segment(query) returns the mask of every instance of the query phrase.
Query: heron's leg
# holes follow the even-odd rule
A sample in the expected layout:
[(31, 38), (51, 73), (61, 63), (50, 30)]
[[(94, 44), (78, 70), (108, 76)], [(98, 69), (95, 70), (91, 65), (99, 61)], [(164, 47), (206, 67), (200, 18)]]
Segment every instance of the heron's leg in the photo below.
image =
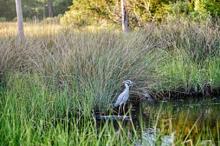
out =
[(123, 104), (123, 116), (125, 113), (125, 104)]
[(120, 115), (121, 105), (119, 105), (118, 117)]

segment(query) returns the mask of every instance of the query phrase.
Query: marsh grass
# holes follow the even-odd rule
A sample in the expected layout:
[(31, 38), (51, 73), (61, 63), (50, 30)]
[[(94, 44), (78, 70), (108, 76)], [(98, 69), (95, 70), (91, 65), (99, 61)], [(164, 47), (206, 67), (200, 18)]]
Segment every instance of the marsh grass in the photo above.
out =
[[(126, 79), (133, 80), (136, 84), (132, 89), (133, 98), (142, 98), (142, 92), (147, 90), (153, 95), (173, 91), (188, 94), (192, 92), (205, 93), (207, 85), (212, 89), (218, 89), (220, 79), (219, 70), (220, 62), (219, 57), (220, 41), (220, 37), (219, 27), (208, 23), (203, 24), (185, 23), (170, 23), (158, 26), (153, 24), (146, 25), (146, 30), (142, 30), (125, 34), (119, 32), (107, 31), (97, 31), (81, 32), (55, 25), (49, 24), (50, 25), (26, 24), (26, 40), (20, 45), (16, 43), (16, 31), (15, 24), (1, 24), (0, 49), (0, 130), (0, 141), (2, 145), (133, 145), (138, 138), (138, 134), (132, 134), (132, 138), (130, 138), (126, 129), (119, 134), (115, 131), (114, 126), (107, 122), (102, 129), (97, 133), (96, 124), (92, 116), (94, 109), (102, 112), (111, 111), (112, 107), (112, 103), (119, 93), (122, 85), (121, 82)], [(137, 133), (134, 127), (131, 133)], [(179, 137), (179, 142), (184, 138)]]
[[(119, 121), (115, 123), (111, 121), (107, 121), (100, 125), (99, 125), (92, 115), (93, 106), (90, 105), (92, 98), (88, 98), (83, 96), (79, 97), (76, 93), (69, 94), (68, 89), (56, 90), (52, 90), (44, 81), (45, 79), (36, 74), (31, 74), (27, 75), (21, 74), (16, 74), (7, 76), (8, 81), (5, 88), (0, 95), (1, 100), (0, 105), (0, 141), (1, 145), (134, 145), (139, 142), (146, 129), (150, 127), (158, 129), (158, 132), (156, 136), (156, 144), (161, 144), (162, 137), (174, 133), (175, 137), (174, 143), (178, 145), (183, 145), (189, 142), (193, 144), (201, 144), (205, 142), (211, 143), (219, 141), (219, 117), (217, 112), (219, 108), (218, 105), (211, 107), (207, 103), (206, 107), (202, 104), (198, 106), (191, 104), (192, 108), (181, 106), (177, 106), (161, 104), (158, 106), (143, 106), (149, 115), (141, 117), (140, 122), (135, 125), (130, 124), (126, 126), (125, 124)], [(114, 128), (116, 123), (119, 128)], [(87, 97), (91, 97), (89, 93)], [(178, 110), (179, 108), (183, 110)]]
[(130, 79), (136, 81), (136, 87), (133, 88), (133, 93), (138, 94), (145, 90), (150, 91), (151, 94), (156, 95), (159, 93), (173, 92), (179, 92), (187, 94), (194, 92), (203, 94), (207, 91), (207, 86), (211, 88), (218, 88), (218, 72), (220, 41), (220, 37), (219, 26), (208, 22), (201, 24), (176, 21), (162, 24), (158, 26), (154, 24), (146, 25), (145, 30), (142, 30), (126, 34), (110, 31), (85, 31), (81, 32), (62, 27), (56, 24), (26, 24), (26, 41), (20, 45), (16, 45), (15, 29), (15, 24), (9, 23), (2, 23), (2, 33), (0, 53), (0, 74), (3, 81), (5, 73), (10, 72), (36, 73), (44, 77), (44, 82), (48, 82), (48, 87), (52, 83), (57, 88), (68, 87), (68, 92), (75, 92), (79, 94), (90, 94), (91, 98), (94, 98), (93, 106), (102, 110), (107, 104), (107, 109), (118, 93), (121, 85), (121, 81), (125, 79)]
[(133, 137), (128, 137), (128, 131), (125, 129), (121, 129), (119, 134), (114, 128), (113, 124), (110, 122), (105, 123), (102, 128), (97, 129), (96, 121), (92, 118), (92, 107), (90, 107), (86, 98), (73, 97), (77, 95), (69, 95), (64, 91), (50, 92), (39, 76), (27, 76), (15, 75), (14, 77), (8, 79), (7, 89), (1, 94), (0, 111), (0, 129), (1, 133), (0, 140), (1, 145), (119, 145), (131, 145), (137, 138), (134, 134)]
[[(173, 91), (188, 94), (192, 92), (199, 93), (205, 93), (206, 86), (213, 88), (218, 88), (218, 72), (220, 41), (220, 37), (219, 26), (210, 22), (202, 24), (176, 21), (162, 24), (158, 26), (154, 24), (146, 25), (145, 30), (142, 30), (126, 34), (110, 31), (85, 31), (81, 32), (62, 27), (56, 24), (26, 24), (26, 41), (20, 45), (16, 44), (15, 29), (15, 24), (9, 23), (2, 23), (2, 30), (5, 28), (2, 34), (0, 50), (0, 74), (3, 81), (6, 72), (11, 72), (36, 73), (44, 77), (44, 82), (48, 82), (48, 87), (52, 82), (58, 89), (68, 85), (68, 92), (76, 92), (80, 94), (90, 94), (91, 98), (94, 98), (93, 106), (100, 109), (111, 103), (116, 96), (122, 80), (129, 79), (136, 81), (136, 87), (133, 88), (133, 93), (138, 94), (144, 90), (148, 90), (152, 94), (168, 92)], [(7, 34), (14, 34), (8, 38)]]
[[(49, 24), (43, 23), (33, 23), (35, 22), (30, 23), (26, 22), (28, 23), (24, 23), (25, 34), (28, 38), (31, 37), (39, 37), (52, 36), (57, 34), (63, 27), (62, 28), (59, 24), (53, 23), (47, 23)], [(17, 23), (13, 22), (1, 22), (0, 25), (0, 37), (1, 39), (8, 38), (12, 38), (17, 35), (17, 31), (16, 27)]]
[[(94, 98), (94, 106), (101, 109), (108, 107), (115, 95), (115, 93), (120, 87), (122, 80), (127, 79), (145, 81), (147, 72), (152, 70), (152, 57), (146, 58), (147, 52), (151, 52), (154, 47), (152, 41), (146, 41), (151, 39), (150, 35), (144, 35), (140, 39), (138, 33), (129, 34), (129, 36), (124, 36), (121, 34), (110, 32), (79, 33), (70, 32), (72, 33), (61, 33), (52, 37), (42, 38), (27, 38), (26, 42), (19, 47), (13, 46), (2, 45), (2, 65), (0, 69), (3, 75), (4, 74), (11, 71), (27, 73), (36, 73), (44, 77), (44, 81), (48, 83), (48, 87), (52, 83), (58, 89), (68, 86), (68, 92), (75, 92), (82, 96), (85, 94), (90, 94), (90, 98)], [(6, 44), (14, 44), (13, 40), (12, 42)]]

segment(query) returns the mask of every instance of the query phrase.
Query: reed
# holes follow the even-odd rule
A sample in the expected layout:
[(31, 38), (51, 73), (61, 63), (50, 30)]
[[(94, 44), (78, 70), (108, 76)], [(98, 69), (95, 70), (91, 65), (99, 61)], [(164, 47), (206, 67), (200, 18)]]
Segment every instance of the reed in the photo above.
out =
[[(2, 145), (88, 145), (103, 145), (101, 144), (114, 145), (118, 144), (125, 145), (132, 145), (137, 139), (137, 134), (131, 138), (127, 135), (127, 131), (122, 132), (118, 137), (113, 125), (108, 123), (102, 128), (100, 133), (97, 134), (95, 122), (91, 116), (92, 111), (97, 110), (101, 112), (109, 111), (112, 107), (112, 103), (119, 93), (122, 85), (121, 82), (127, 78), (133, 81), (137, 84), (132, 89), (132, 95), (137, 95), (140, 99), (143, 90), (148, 90), (152, 95), (156, 95), (167, 92), (180, 92), (188, 94), (194, 92), (206, 94), (207, 88), (211, 91), (220, 87), (219, 80), (220, 82), (219, 65), (220, 35), (219, 26), (208, 22), (203, 24), (185, 23), (177, 22), (175, 23), (171, 22), (160, 25), (151, 24), (146, 25), (145, 29), (125, 34), (115, 31), (100, 30), (98, 31), (80, 31), (56, 25), (48, 24), (26, 24), (26, 40), (21, 44), (16, 43), (16, 31), (15, 24), (2, 23), (0, 28), (0, 123), (0, 141)], [(133, 130), (132, 133), (138, 133)]]

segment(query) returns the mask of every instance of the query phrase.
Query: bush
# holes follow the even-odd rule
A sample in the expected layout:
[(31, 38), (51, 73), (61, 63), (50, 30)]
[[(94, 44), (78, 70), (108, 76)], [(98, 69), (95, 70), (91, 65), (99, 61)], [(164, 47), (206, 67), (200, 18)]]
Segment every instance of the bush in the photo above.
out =
[(212, 0), (206, 0), (205, 3), (205, 7), (210, 14), (215, 17), (216, 15), (217, 17), (220, 16), (220, 2)]
[[(146, 25), (147, 22), (152, 21), (160, 22), (166, 20), (168, 16), (176, 18), (183, 17), (189, 18), (193, 20), (199, 21), (203, 21), (207, 19), (210, 15), (215, 16), (219, 14), (219, 3), (211, 0), (196, 0), (191, 2), (187, 1), (165, 1), (167, 0), (161, 1), (159, 0), (146, 2), (145, 0), (126, 0), (127, 4), (126, 6), (129, 17), (129, 22), (130, 28), (140, 27)], [(100, 1), (92, 0), (87, 1), (83, 0), (73, 0), (73, 4), (70, 8), (70, 10), (66, 12), (64, 16), (61, 20), (62, 24), (69, 25), (83, 26), (90, 25), (99, 24), (104, 20), (110, 23), (121, 24), (121, 19), (120, 2), (116, 0), (107, 1), (107, 0)]]
[(6, 20), (6, 18), (4, 17), (0, 17), (0, 22), (5, 22)]

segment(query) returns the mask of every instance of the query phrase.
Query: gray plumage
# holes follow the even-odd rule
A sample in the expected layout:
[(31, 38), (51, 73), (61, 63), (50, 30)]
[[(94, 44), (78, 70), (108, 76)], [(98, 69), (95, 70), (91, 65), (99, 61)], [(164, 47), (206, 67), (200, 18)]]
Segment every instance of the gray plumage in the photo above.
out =
[(133, 82), (129, 80), (127, 80), (123, 82), (125, 86), (125, 89), (123, 91), (118, 97), (115, 103), (114, 102), (114, 107), (116, 107), (121, 106), (121, 105), (126, 103), (129, 97), (129, 87), (133, 85)]

